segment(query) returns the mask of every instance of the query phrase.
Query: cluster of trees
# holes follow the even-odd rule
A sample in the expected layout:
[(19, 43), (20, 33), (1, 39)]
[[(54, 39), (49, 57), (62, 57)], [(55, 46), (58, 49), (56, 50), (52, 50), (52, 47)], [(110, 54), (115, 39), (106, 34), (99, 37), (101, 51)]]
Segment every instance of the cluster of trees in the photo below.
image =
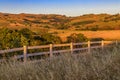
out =
[(47, 33), (37, 36), (34, 36), (37, 34), (33, 32), (26, 28), (25, 29), (17, 30), (12, 30), (5, 28), (1, 29), (0, 30), (0, 49), (7, 49), (11, 48), (20, 47), (24, 45), (30, 45), (28, 46), (39, 45), (43, 44), (56, 43), (61, 43), (61, 41), (59, 37), (55, 36), (52, 35)]
[[(30, 30), (26, 28), (19, 30), (11, 30), (7, 28), (2, 28), (4, 29), (0, 29), (0, 49), (7, 49), (21, 47), (24, 45), (33, 46), (39, 45), (52, 44), (62, 43), (61, 39), (60, 38), (60, 37), (53, 35), (49, 33), (42, 33), (38, 35), (34, 32), (33, 32)], [(67, 42), (80, 42), (85, 41), (88, 39), (82, 34), (71, 34), (71, 35), (67, 37)]]

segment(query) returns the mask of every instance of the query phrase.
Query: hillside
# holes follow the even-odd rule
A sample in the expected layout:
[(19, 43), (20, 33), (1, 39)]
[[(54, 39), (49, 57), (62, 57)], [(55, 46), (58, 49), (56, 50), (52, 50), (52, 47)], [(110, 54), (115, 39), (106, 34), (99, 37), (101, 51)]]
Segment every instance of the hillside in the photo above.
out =
[(105, 14), (90, 14), (74, 17), (68, 17), (64, 15), (48, 14), (44, 15), (46, 14), (23, 14), (25, 13), (17, 14), (1, 13), (0, 14), (0, 28), (6, 27), (14, 29), (27, 28), (37, 28), (54, 29), (60, 29), (64, 30), (62, 29), (78, 30), (90, 30), (94, 31), (99, 30), (119, 30), (120, 28), (120, 14), (113, 15)]
[(69, 21), (67, 18), (67, 17), (60, 15), (51, 15), (53, 14), (48, 15), (38, 14), (39, 15), (35, 14), (23, 14), (25, 13), (19, 14), (12, 14), (0, 13), (0, 27), (4, 27), (15, 28), (15, 29), (19, 27), (20, 28), (27, 28), (25, 27), (29, 28), (32, 27), (47, 28), (56, 28), (56, 26), (58, 26), (59, 24), (59, 26), (67, 22), (68, 21)]

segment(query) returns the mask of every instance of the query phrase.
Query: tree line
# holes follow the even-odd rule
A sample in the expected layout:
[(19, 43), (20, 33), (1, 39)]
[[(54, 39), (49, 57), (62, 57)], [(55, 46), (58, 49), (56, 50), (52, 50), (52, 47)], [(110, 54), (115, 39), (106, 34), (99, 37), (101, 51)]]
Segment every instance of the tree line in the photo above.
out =
[[(51, 44), (58, 44), (63, 43), (60, 37), (58, 36), (53, 35), (49, 33), (43, 33), (42, 31), (39, 33), (42, 33), (38, 35), (37, 33), (33, 32), (30, 30), (26, 28), (19, 30), (12, 30), (7, 28), (4, 28), (0, 29), (0, 49), (8, 49), (20, 47), (25, 46), (23, 45), (32, 46), (42, 45)], [(67, 39), (66, 43), (69, 42), (81, 42), (89, 40), (82, 34), (76, 34), (74, 33), (67, 37)]]

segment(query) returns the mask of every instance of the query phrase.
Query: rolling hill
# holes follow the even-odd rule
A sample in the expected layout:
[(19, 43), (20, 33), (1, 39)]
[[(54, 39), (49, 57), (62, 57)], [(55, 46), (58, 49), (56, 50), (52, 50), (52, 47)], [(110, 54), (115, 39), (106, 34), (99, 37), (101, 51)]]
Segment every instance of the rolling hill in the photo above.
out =
[(120, 30), (120, 14), (111, 15), (109, 14), (88, 14), (80, 16), (74, 17), (68, 17), (64, 15), (50, 14), (27, 14), (23, 13), (19, 14), (0, 13), (0, 28), (7, 27), (11, 29), (15, 29), (28, 28), (37, 28), (54, 29), (59, 29), (63, 30), (67, 29), (74, 30), (90, 30), (94, 31), (99, 30)]

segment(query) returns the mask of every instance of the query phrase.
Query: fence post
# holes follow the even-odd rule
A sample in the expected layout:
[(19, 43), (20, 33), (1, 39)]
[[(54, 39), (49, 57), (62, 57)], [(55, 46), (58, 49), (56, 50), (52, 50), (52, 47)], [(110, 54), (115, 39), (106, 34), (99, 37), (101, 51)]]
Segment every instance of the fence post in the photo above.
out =
[(118, 41), (116, 39), (115, 43), (117, 47), (118, 44)]
[(70, 46), (71, 54), (73, 54), (73, 43), (71, 41)]
[(17, 60), (17, 56), (15, 54), (13, 58), (15, 59), (13, 60)]
[(53, 44), (50, 44), (50, 57), (53, 57)]
[(101, 42), (102, 50), (104, 50), (104, 41), (102, 40)]
[(91, 48), (91, 44), (89, 40), (88, 42), (88, 52), (89, 54), (91, 50), (90, 46)]
[(28, 47), (27, 46), (23, 46), (23, 51), (24, 55), (23, 53), (24, 59), (23, 59), (25, 63), (27, 60), (27, 51)]

